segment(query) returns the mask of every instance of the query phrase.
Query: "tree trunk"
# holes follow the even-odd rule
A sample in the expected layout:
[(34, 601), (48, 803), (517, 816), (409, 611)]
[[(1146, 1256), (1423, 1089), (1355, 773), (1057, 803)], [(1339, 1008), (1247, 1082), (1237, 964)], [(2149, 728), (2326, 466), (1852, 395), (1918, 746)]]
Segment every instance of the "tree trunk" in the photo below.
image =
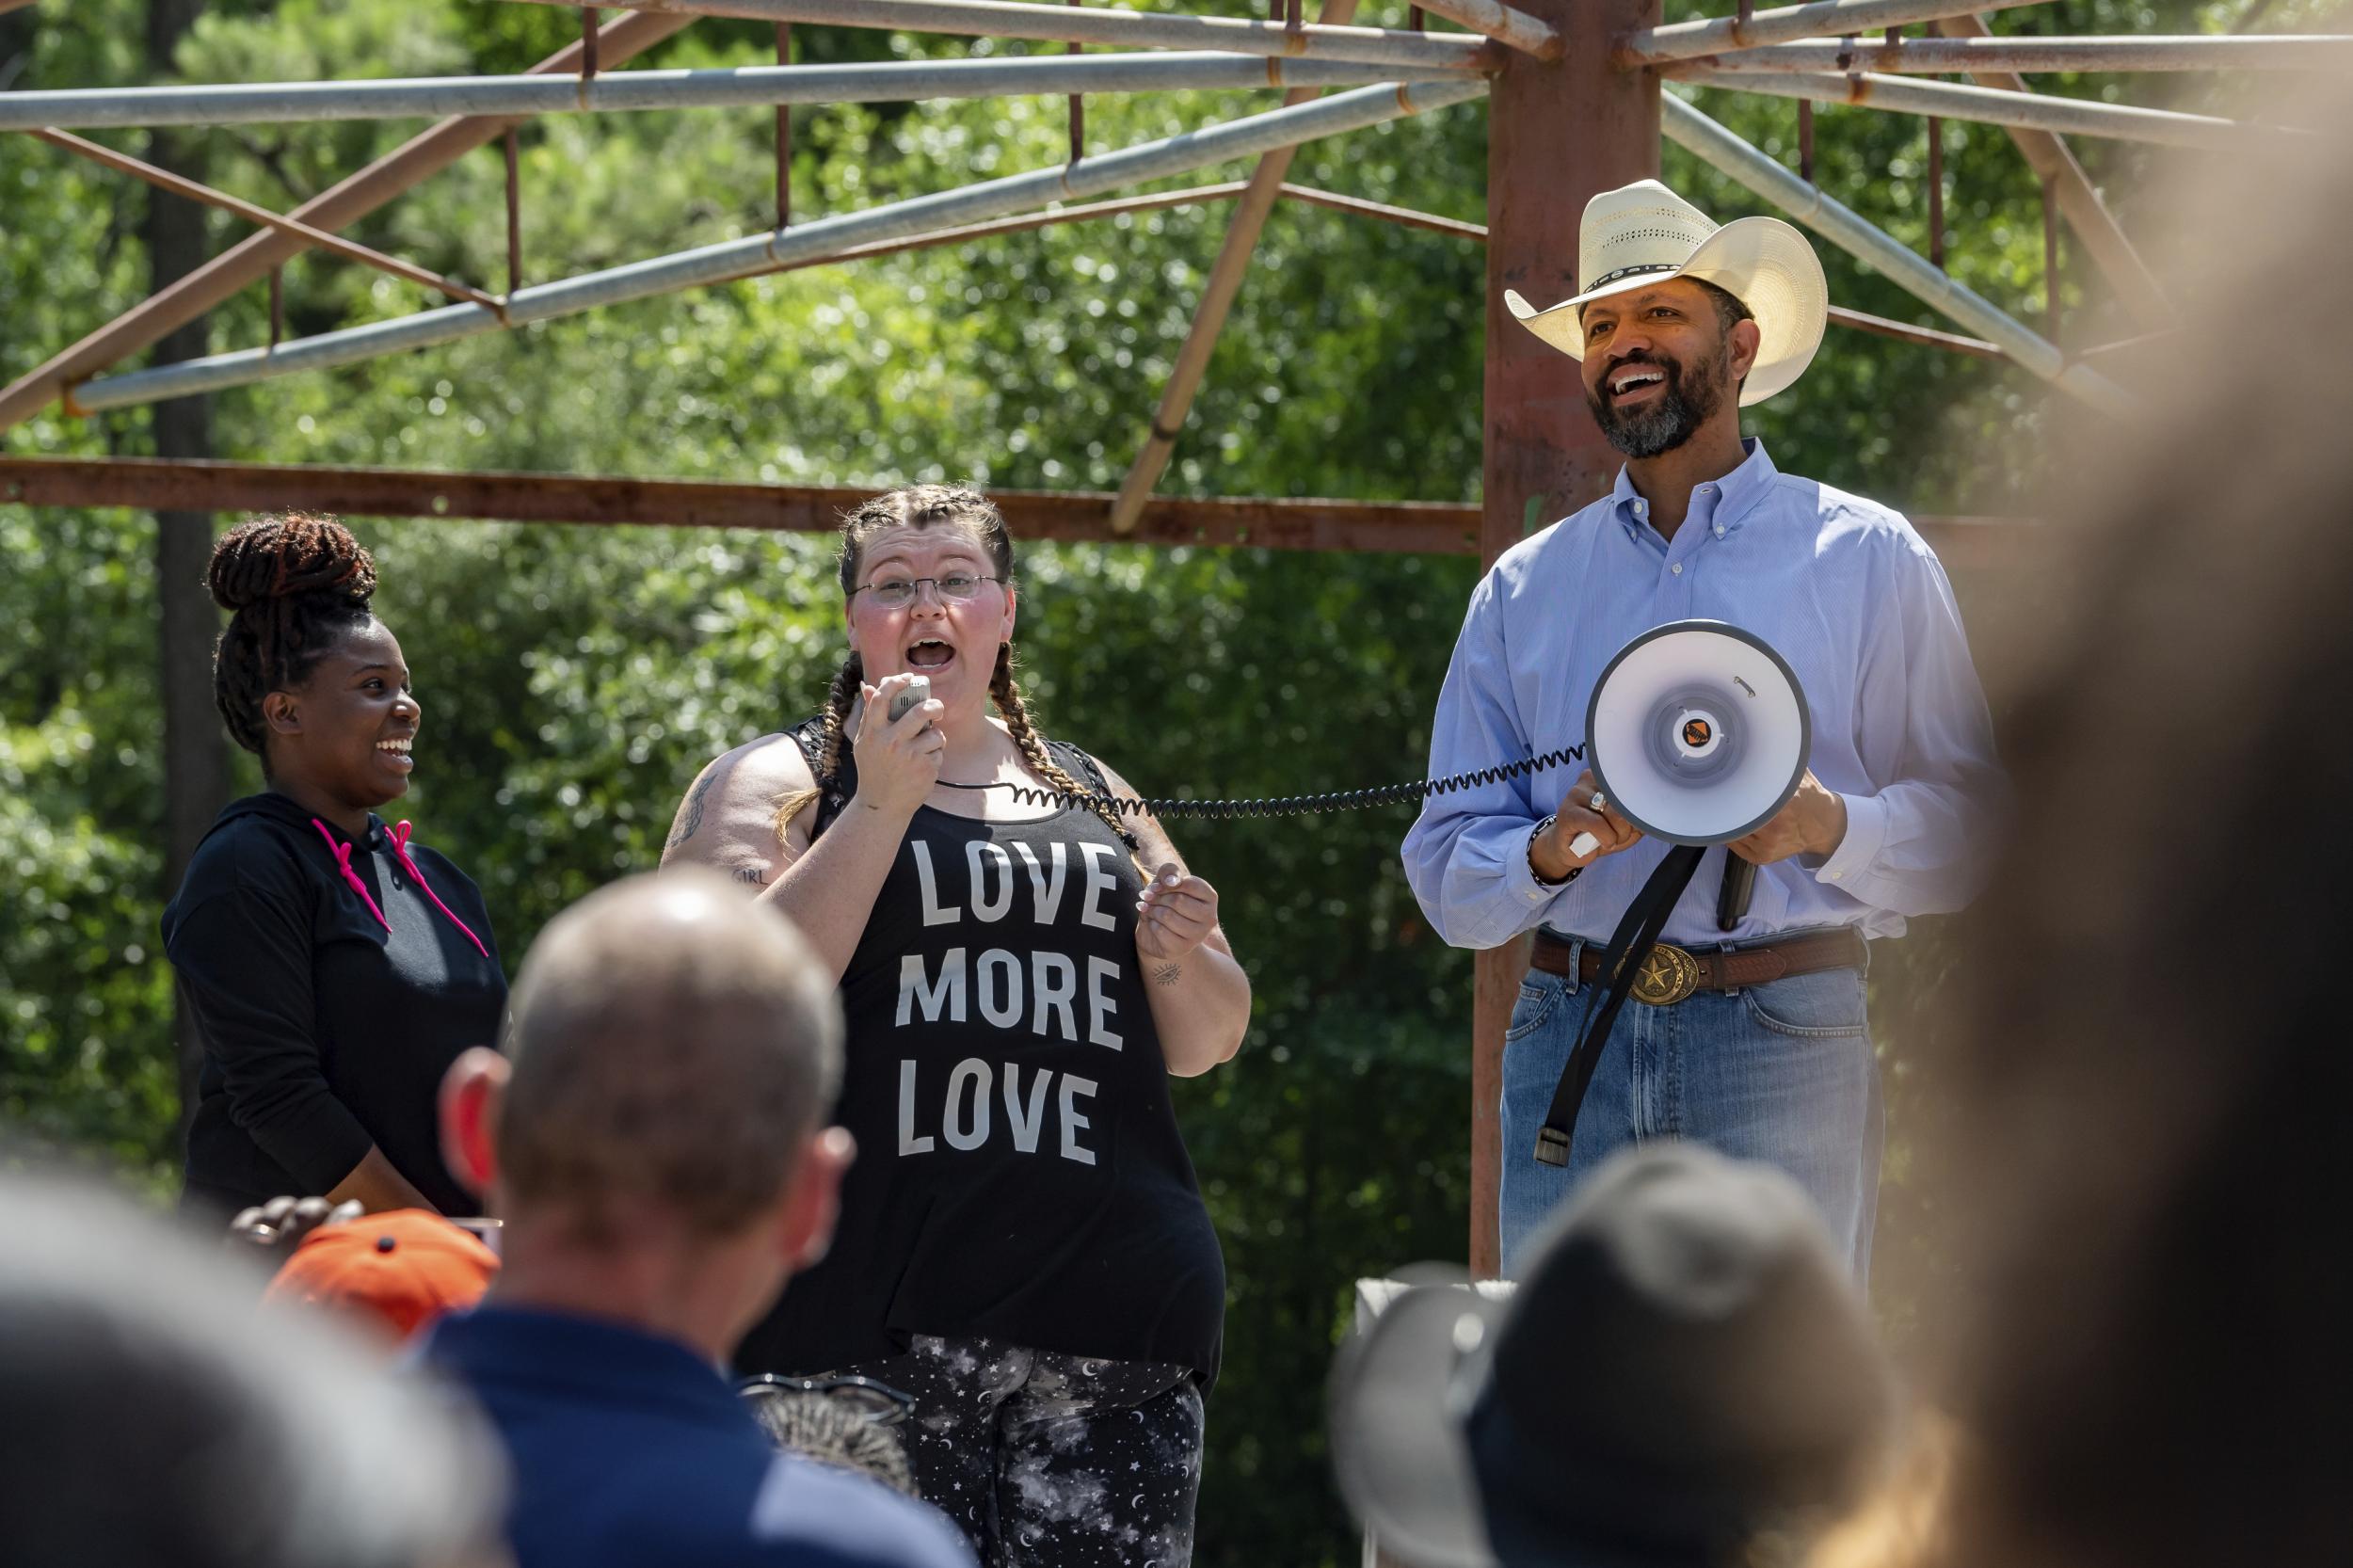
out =
[[(228, 756), (212, 700), (210, 653), (220, 622), (203, 583), (213, 531), (213, 515), (205, 512), (158, 511), (156, 557), (166, 821), (165, 898), (175, 891), (198, 843), (228, 793)], [(191, 201), (150, 188), (142, 234), (150, 263), (150, 290), (158, 290), (201, 265), (207, 258), (205, 210)], [(154, 450), (159, 457), (201, 458), (213, 456), (209, 398), (192, 397), (160, 404), (153, 411)], [(173, 75), (173, 52), (201, 9), (200, 0), (149, 0), (147, 18), (148, 74), (158, 81)], [(157, 131), (147, 152), (151, 162), (192, 179), (205, 180), (205, 133)], [(200, 1049), (175, 997), (173, 1036), (182, 1096), (182, 1132), (194, 1101)], [(152, 362), (166, 364), (209, 353), (209, 325), (200, 318), (167, 336), (156, 345)]]

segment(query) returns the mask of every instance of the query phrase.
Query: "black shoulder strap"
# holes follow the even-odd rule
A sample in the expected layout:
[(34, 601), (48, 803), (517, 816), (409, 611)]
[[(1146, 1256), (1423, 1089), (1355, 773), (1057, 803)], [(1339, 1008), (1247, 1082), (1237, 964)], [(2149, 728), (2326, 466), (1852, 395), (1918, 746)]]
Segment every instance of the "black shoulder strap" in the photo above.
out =
[[(1045, 743), (1049, 755), (1066, 773), (1074, 774), (1091, 792), (1107, 800), (1117, 798), (1100, 763), (1087, 752), (1072, 744), (1049, 739)], [(1122, 825), (1113, 829), (1132, 854), (1141, 848), (1131, 828)]]
[(823, 762), (824, 720), (822, 713), (801, 722), (787, 732), (799, 747), (820, 792), (809, 831), (812, 843), (846, 804), (856, 789), (856, 763), (848, 746), (842, 746), (835, 779), (828, 781), (819, 773)]
[(1099, 763), (1086, 751), (1067, 742), (1048, 740), (1046, 744), (1049, 755), (1067, 772), (1076, 774), (1092, 792), (1108, 799), (1113, 794), (1109, 781)]

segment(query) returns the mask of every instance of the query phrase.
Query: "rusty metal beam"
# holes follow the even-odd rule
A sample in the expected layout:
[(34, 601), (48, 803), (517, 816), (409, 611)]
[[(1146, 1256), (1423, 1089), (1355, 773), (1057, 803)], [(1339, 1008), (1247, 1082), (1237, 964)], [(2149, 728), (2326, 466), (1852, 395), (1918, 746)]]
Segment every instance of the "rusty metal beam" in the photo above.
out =
[[(832, 534), (843, 512), (872, 494), (872, 489), (503, 472), (467, 473), (148, 459), (0, 458), (0, 503), (41, 506), (130, 506), (232, 512), (303, 509), (350, 516), (444, 518), (524, 522), (737, 528)], [(1465, 554), (1476, 548), (1477, 509), (1458, 504), (1309, 500), (1202, 500), (1155, 499), (1125, 543)], [(1112, 542), (1104, 492), (990, 491), (1016, 534), (1025, 541)]]
[[(634, 525), (832, 533), (843, 510), (872, 494), (872, 488), (745, 484), (520, 472), (442, 472), (364, 468), (139, 458), (0, 458), (0, 505), (245, 512), (306, 510), (347, 516), (594, 525)], [(1154, 498), (1133, 535), (1115, 540), (1108, 526), (1108, 492), (990, 491), (1023, 540), (1448, 554), (1479, 552), (1480, 508), (1458, 504), (1339, 500)], [(1913, 519), (1953, 569), (1996, 568), (2018, 559), (2037, 526), (2027, 520), (1978, 517)]]
[[(1219, 253), (1207, 279), (1196, 312), (1148, 427), (1144, 442), (1129, 467), (1111, 509), (1111, 524), (1114, 533), (1125, 535), (1134, 527), (1149, 496), (1164, 473), (1220, 333), (1247, 272), (1255, 248), (1296, 152), (1296, 147), (1281, 147), (1261, 156), (1231, 217)], [(1353, 18), (1357, 0), (1326, 0), (1319, 16), (1322, 25), (1345, 25)], [(1310, 89), (1286, 93), (1285, 105), (1301, 104), (1315, 95)]]
[[(2035, 174), (2053, 183), (2061, 213), (2122, 303), (2147, 328), (2161, 329), (2174, 324), (2175, 314), (2161, 285), (2117, 222), (2066, 142), (2053, 133), (2012, 127), (2008, 133)], [(1993, 37), (1987, 24), (1978, 15), (1969, 14), (1938, 20), (1934, 29), (1947, 39), (1977, 40)], [(1990, 70), (1971, 73), (1978, 86), (2025, 92), (2031, 90), (2025, 77), (2014, 72)]]
[(184, 198), (232, 213), (260, 226), (302, 238), (315, 248), (437, 291), (451, 299), (498, 310), (501, 303), (492, 296), (443, 276), (338, 236), (93, 142), (54, 129), (35, 129), (26, 135)]
[(1286, 182), (1280, 187), (1281, 195), (1303, 203), (1446, 235), (1485, 242), (1488, 231), (1485, 226)]
[[(0, 391), (0, 432), (21, 423), (84, 379), (152, 345), (310, 248), (307, 241), (274, 231), (250, 236)], [(323, 230), (345, 228), (520, 121), (510, 117), (469, 117), (437, 124), (287, 215)], [(686, 27), (691, 16), (629, 13), (606, 24), (599, 34), (602, 65), (610, 69)], [(531, 69), (535, 74), (576, 73), (582, 50), (575, 40)]]

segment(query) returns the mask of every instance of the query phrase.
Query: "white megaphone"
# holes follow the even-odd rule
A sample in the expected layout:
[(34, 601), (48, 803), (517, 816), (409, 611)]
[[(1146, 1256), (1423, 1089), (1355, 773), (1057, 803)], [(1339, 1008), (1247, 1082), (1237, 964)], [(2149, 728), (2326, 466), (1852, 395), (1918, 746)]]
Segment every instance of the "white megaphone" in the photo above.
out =
[(1805, 772), (1810, 748), (1810, 718), (1799, 681), (1787, 664), (1763, 639), (1721, 621), (1692, 619), (1662, 625), (1634, 638), (1613, 657), (1594, 687), (1587, 711), (1588, 764), (1609, 805), (1645, 835), (1682, 845), (1714, 845), (1744, 837), (1768, 822), (1794, 796)]
[[(1576, 1117), (1616, 1017), (1706, 847), (1740, 839), (1769, 822), (1795, 794), (1804, 776), (1810, 748), (1810, 718), (1800, 683), (1787, 664), (1760, 637), (1722, 622), (1695, 619), (1666, 624), (1637, 636), (1614, 656), (1594, 687), (1587, 711), (1587, 763), (1607, 804), (1646, 835), (1674, 844), (1634, 898), (1601, 957), (1601, 978), (1536, 1140), (1535, 1159), (1553, 1167), (1567, 1165)], [(1719, 926), (1731, 931), (1747, 904), (1754, 867), (1731, 855), (1719, 908)], [(1570, 847), (1580, 856), (1596, 847), (1590, 834), (1580, 834)]]

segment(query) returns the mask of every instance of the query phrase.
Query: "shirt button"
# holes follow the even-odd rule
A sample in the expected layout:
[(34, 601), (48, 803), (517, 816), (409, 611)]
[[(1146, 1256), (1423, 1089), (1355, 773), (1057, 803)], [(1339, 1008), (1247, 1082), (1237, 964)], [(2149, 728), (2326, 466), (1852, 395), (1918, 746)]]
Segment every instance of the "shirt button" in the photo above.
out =
[(1835, 872), (1827, 872), (1827, 879), (1833, 881), (1840, 880), (1843, 873)]
[(1724, 536), (1725, 530), (1721, 525), (1717, 525), (1713, 531), (1715, 536), (1721, 537)]
[(1683, 570), (1683, 564), (1677, 563), (1671, 567), (1672, 572), (1676, 575), (1680, 575)]

